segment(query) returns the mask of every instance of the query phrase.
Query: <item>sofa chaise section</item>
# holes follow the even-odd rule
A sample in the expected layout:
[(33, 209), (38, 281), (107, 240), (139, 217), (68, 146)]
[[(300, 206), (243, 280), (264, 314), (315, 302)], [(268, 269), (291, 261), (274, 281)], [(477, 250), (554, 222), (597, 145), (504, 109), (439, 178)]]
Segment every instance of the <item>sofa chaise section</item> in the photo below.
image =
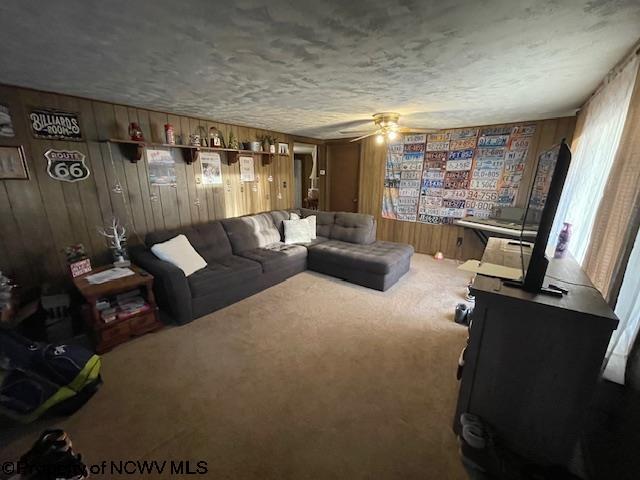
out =
[[(322, 217), (323, 229), (329, 240), (308, 246), (308, 269), (334, 276), (369, 288), (385, 291), (397, 282), (410, 268), (410, 261), (414, 251), (412, 246), (391, 242), (376, 241), (376, 222), (373, 216), (364, 214), (343, 212), (322, 212), (332, 215)], [(302, 217), (312, 215), (314, 211), (302, 209)]]
[(281, 234), (269, 212), (255, 215), (226, 219), (221, 221), (226, 231), (234, 254), (253, 261), (260, 264), (268, 285), (276, 283), (305, 270), (307, 263), (307, 249), (300, 245), (288, 245), (281, 241)]
[(370, 244), (358, 244), (335, 240), (325, 242), (309, 247), (308, 262), (309, 269), (346, 280), (353, 283), (378, 290), (385, 291), (393, 285), (409, 270), (413, 247), (406, 245), (389, 242), (377, 241)]

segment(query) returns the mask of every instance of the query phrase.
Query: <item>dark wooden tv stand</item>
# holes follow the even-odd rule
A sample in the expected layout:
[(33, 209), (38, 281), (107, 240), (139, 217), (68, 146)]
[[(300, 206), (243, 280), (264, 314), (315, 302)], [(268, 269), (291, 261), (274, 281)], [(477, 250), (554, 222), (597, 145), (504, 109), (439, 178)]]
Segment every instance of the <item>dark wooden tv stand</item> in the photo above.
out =
[(598, 378), (609, 340), (618, 323), (616, 316), (572, 257), (560, 260), (551, 260), (545, 281), (567, 289), (568, 293), (560, 297), (534, 294), (504, 285), (499, 279), (478, 275), (472, 286), (475, 302), (468, 348), (465, 353), (454, 430), (459, 433), (459, 415), (468, 412), (478, 415), (493, 428), (502, 445), (533, 462), (549, 465), (554, 464), (566, 465), (570, 459), (583, 426), (583, 418)]

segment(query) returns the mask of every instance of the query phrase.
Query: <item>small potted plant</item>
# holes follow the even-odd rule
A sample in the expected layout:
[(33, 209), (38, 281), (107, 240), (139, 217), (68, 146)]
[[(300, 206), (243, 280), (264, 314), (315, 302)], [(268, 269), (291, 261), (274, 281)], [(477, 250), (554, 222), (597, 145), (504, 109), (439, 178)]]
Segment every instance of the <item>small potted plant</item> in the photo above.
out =
[(260, 141), (262, 148), (263, 152), (269, 152), (270, 148), (270, 136), (267, 134), (263, 134), (265, 135), (260, 135), (258, 138)]
[(231, 130), (230, 130), (227, 143), (227, 147), (231, 149), (239, 149), (239, 143), (233, 131)]
[(68, 245), (64, 250), (66, 259), (72, 278), (75, 278), (92, 270), (90, 260), (87, 255), (83, 244)]
[(278, 142), (278, 138), (276, 137), (270, 137), (269, 142), (269, 152), (273, 154), (277, 153), (276, 152), (276, 146)]

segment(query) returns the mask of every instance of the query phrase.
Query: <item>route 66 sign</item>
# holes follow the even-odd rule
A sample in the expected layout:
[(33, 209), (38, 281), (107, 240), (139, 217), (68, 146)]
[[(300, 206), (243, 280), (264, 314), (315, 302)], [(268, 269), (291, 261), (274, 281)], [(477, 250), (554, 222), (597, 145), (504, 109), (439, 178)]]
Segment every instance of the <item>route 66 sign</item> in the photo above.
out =
[(47, 172), (51, 178), (62, 181), (73, 182), (79, 181), (88, 178), (90, 173), (88, 168), (85, 163), (85, 155), (79, 151), (48, 149), (44, 155), (48, 159)]

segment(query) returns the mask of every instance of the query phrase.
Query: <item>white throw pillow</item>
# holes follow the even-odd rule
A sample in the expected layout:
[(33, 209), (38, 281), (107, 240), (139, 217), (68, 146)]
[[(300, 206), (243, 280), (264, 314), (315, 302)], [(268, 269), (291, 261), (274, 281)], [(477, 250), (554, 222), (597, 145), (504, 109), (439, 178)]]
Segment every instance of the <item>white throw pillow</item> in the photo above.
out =
[(309, 223), (304, 219), (297, 220), (283, 220), (285, 236), (285, 244), (303, 243), (307, 243), (311, 241), (309, 230)]
[(307, 221), (310, 235), (311, 239), (316, 239), (316, 217), (317, 216), (314, 215), (307, 217), (304, 219)]
[(206, 262), (197, 252), (190, 243), (185, 235), (181, 234), (167, 241), (156, 244), (151, 247), (151, 251), (159, 258), (172, 264), (183, 270), (186, 277), (201, 269), (207, 266)]
[(290, 219), (293, 220), (299, 220), (302, 218), (298, 214), (294, 212), (290, 212)]

